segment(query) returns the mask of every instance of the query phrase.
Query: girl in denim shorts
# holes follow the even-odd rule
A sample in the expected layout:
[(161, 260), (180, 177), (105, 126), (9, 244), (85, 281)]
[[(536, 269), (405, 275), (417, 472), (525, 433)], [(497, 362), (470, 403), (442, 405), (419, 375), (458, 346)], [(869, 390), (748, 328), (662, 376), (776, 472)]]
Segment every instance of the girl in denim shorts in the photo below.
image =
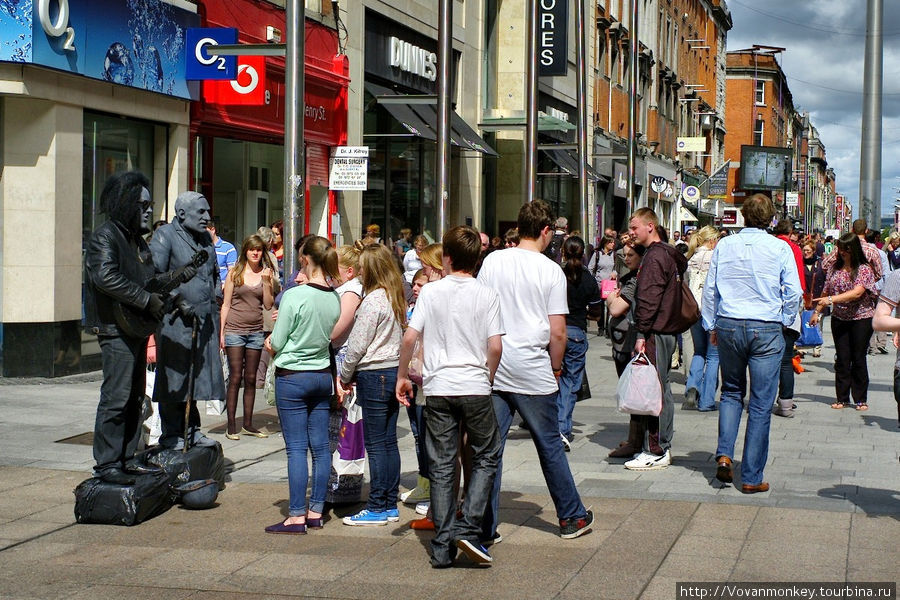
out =
[[(226, 397), (227, 427), (226, 438), (233, 440), (240, 439), (240, 434), (263, 438), (269, 436), (253, 427), (252, 420), (256, 389), (256, 376), (264, 341), (263, 324), (263, 309), (272, 309), (275, 271), (264, 242), (258, 235), (251, 235), (244, 240), (237, 263), (228, 274), (224, 288), (224, 299), (221, 311), (220, 347), (224, 349), (228, 363), (229, 375)], [(238, 391), (243, 381), (243, 427), (238, 431), (235, 421)]]

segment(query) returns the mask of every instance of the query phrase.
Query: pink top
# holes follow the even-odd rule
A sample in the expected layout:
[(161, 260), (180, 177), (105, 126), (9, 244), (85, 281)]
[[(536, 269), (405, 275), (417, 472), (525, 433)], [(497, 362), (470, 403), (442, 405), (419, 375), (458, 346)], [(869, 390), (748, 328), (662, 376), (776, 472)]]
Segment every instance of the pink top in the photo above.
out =
[(837, 295), (851, 290), (858, 285), (864, 286), (865, 290), (862, 297), (855, 301), (851, 302), (834, 303), (832, 310), (832, 316), (844, 321), (865, 319), (873, 317), (878, 293), (875, 286), (876, 281), (872, 268), (868, 265), (859, 265), (856, 279), (852, 281), (850, 272), (843, 270), (835, 270), (833, 264), (828, 269), (823, 295)]

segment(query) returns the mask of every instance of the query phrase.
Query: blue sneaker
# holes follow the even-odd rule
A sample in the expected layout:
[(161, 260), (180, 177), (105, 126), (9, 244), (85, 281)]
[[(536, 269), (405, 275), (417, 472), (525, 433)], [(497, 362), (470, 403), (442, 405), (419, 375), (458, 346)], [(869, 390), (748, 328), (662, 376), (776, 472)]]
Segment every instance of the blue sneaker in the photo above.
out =
[(343, 517), (343, 524), (350, 526), (382, 526), (386, 525), (388, 520), (386, 511), (370, 511), (365, 509), (354, 515)]
[(387, 521), (390, 522), (398, 522), (400, 518), (399, 515), (399, 511), (396, 507), (392, 509), (389, 509), (385, 512)]

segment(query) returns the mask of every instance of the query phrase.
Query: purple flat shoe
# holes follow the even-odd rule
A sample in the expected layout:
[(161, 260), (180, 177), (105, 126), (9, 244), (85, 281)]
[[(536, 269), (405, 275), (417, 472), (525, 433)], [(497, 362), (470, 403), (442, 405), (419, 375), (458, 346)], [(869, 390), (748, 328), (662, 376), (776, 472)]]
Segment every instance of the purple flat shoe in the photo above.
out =
[(313, 529), (322, 529), (324, 526), (324, 516), (319, 518), (307, 518), (306, 523), (308, 528)]
[(267, 533), (280, 534), (287, 534), (298, 535), (307, 533), (307, 524), (293, 524), (287, 525), (282, 522), (280, 522), (273, 525), (266, 527), (265, 530)]

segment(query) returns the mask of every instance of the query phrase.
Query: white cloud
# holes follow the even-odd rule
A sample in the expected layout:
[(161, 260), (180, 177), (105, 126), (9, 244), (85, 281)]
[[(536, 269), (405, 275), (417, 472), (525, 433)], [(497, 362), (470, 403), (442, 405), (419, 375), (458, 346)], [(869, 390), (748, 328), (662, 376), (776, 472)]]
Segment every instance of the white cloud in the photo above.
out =
[[(735, 26), (728, 34), (728, 50), (747, 48), (757, 44), (786, 48), (780, 59), (795, 105), (809, 111), (826, 148), (828, 164), (835, 170), (838, 192), (846, 195), (854, 205), (854, 214), (858, 214), (859, 174), (865, 32), (866, 28), (866, 3), (862, 1), (828, 0), (789, 2), (782, 0), (727, 0)], [(884, 2), (883, 31), (884, 95), (882, 101), (882, 213), (891, 214), (900, 179), (900, 81), (894, 76), (900, 72), (900, 1)]]

